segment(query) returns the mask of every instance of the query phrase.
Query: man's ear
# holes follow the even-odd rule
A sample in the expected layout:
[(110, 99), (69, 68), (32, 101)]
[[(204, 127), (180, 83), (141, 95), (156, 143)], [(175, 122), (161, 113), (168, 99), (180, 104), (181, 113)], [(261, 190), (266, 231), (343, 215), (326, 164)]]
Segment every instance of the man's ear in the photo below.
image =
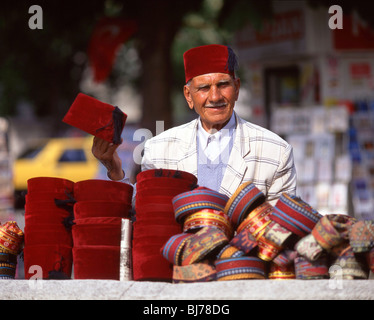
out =
[(184, 95), (190, 109), (193, 110), (194, 108), (193, 101), (191, 96), (190, 87), (187, 85), (185, 85), (184, 88)]
[(235, 87), (236, 97), (235, 101), (237, 101), (239, 96), (240, 86), (241, 85), (240, 78), (236, 78), (235, 80), (234, 78)]

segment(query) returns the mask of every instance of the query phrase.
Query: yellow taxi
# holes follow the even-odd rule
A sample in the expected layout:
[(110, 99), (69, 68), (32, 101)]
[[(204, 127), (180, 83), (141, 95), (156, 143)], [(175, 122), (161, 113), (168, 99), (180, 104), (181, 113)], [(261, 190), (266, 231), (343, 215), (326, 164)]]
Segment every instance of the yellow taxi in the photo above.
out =
[(58, 177), (68, 179), (75, 182), (83, 180), (96, 178), (99, 170), (99, 161), (93, 156), (91, 151), (92, 143), (92, 136), (84, 137), (53, 138), (31, 147), (18, 157), (14, 164), (13, 172), (14, 178), (14, 188), (16, 192), (25, 192), (27, 189), (27, 180), (34, 177)]

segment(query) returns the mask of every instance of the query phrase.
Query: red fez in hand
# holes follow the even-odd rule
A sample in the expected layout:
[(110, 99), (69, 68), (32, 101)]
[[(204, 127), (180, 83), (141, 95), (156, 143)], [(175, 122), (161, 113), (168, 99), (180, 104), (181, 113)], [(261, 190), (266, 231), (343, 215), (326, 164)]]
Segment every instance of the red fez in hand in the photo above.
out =
[(205, 74), (214, 73), (224, 73), (229, 74), (235, 77), (235, 71), (238, 65), (236, 55), (230, 47), (223, 45), (212, 44), (193, 48), (185, 52), (183, 57), (184, 59), (185, 75), (185, 79), (186, 83), (194, 77)]
[(121, 134), (128, 116), (118, 108), (106, 103), (104, 103), (94, 98), (84, 94), (79, 93), (67, 113), (63, 119), (63, 122), (80, 129), (88, 133), (103, 139), (109, 142), (113, 142), (115, 144), (121, 144)]

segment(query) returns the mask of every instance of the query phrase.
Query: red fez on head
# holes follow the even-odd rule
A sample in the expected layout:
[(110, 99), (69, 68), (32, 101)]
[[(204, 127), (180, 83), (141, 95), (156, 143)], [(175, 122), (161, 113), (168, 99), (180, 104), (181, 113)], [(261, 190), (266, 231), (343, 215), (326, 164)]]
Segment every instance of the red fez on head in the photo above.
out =
[(106, 103), (100, 101), (83, 93), (79, 93), (67, 113), (63, 118), (63, 122), (80, 129), (88, 133), (118, 145), (121, 143), (121, 134), (128, 116), (118, 108)]
[(235, 54), (231, 48), (227, 46), (223, 45), (212, 44), (193, 48), (185, 52), (183, 56), (184, 60), (185, 74), (185, 79), (186, 83), (194, 77), (197, 76), (210, 73), (224, 73), (229, 74), (235, 77), (235, 70), (237, 67), (237, 59)]

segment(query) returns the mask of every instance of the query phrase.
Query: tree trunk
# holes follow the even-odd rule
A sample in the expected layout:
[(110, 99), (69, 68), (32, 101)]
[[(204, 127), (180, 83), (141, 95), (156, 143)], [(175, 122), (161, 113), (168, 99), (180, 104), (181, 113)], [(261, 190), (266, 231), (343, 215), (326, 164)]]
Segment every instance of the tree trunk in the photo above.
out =
[(142, 12), (139, 23), (139, 51), (142, 64), (142, 70), (141, 88), (143, 112), (141, 127), (151, 130), (155, 135), (156, 121), (164, 121), (164, 129), (172, 127), (172, 115), (173, 109), (171, 103), (171, 83), (172, 79), (171, 50), (172, 42), (180, 24), (173, 15), (171, 6), (169, 1), (147, 1), (147, 9)]

